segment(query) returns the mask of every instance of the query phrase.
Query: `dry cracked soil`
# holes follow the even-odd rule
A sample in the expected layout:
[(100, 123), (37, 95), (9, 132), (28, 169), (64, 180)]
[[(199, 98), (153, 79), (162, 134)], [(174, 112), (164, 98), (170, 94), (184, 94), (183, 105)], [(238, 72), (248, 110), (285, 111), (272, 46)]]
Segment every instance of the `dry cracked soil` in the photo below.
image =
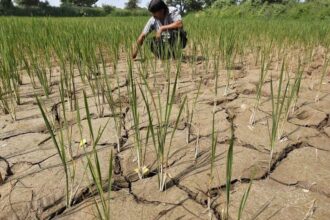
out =
[[(188, 127), (184, 119), (180, 121), (169, 154), (168, 176), (165, 192), (159, 192), (157, 182), (156, 156), (151, 142), (146, 145), (145, 165), (152, 171), (141, 181), (134, 170), (136, 166), (136, 157), (134, 147), (134, 131), (127, 97), (126, 80), (127, 68), (125, 60), (119, 62), (118, 67), (120, 78), (119, 86), (114, 89), (114, 93), (121, 88), (122, 94), (115, 99), (123, 108), (123, 127), (121, 133), (122, 148), (120, 152), (116, 151), (116, 129), (112, 120), (106, 124), (113, 116), (105, 104), (103, 117), (98, 117), (98, 107), (94, 101), (91, 91), (81, 81), (76, 73), (78, 102), (83, 106), (82, 90), (87, 89), (94, 130), (106, 125), (104, 133), (97, 147), (101, 163), (102, 172), (106, 173), (110, 152), (114, 151), (114, 172), (111, 193), (111, 216), (113, 220), (126, 219), (210, 219), (221, 219), (226, 203), (226, 160), (231, 132), (231, 121), (233, 121), (235, 138), (233, 160), (231, 198), (229, 213), (230, 219), (237, 219), (238, 211), (242, 196), (252, 180), (252, 186), (242, 219), (261, 219), (296, 220), (309, 219), (326, 220), (330, 219), (330, 80), (328, 72), (319, 92), (317, 88), (321, 72), (320, 68), (312, 68), (322, 61), (316, 56), (311, 65), (305, 68), (302, 81), (300, 95), (294, 112), (291, 112), (283, 127), (281, 140), (276, 142), (273, 157), (270, 162), (269, 126), (271, 115), (270, 80), (266, 80), (262, 93), (262, 102), (256, 114), (256, 124), (252, 127), (248, 125), (255, 100), (260, 68), (248, 59), (236, 63), (233, 69), (229, 93), (224, 97), (226, 69), (221, 69), (219, 75), (218, 98), (214, 99), (214, 79), (212, 71), (206, 72), (203, 60), (196, 63), (196, 70), (193, 76), (190, 62), (182, 62), (182, 70), (178, 84), (178, 91), (172, 114), (177, 115), (180, 103), (186, 95), (190, 106), (198, 90), (199, 83), (202, 82), (199, 97), (194, 110), (193, 125), (189, 141), (187, 141)], [(60, 102), (58, 87), (59, 68), (54, 68), (53, 90), (49, 98), (42, 97), (41, 88), (33, 91), (29, 78), (24, 76), (21, 88), (22, 104), (17, 107), (17, 121), (12, 121), (9, 115), (0, 114), (0, 220), (19, 219), (97, 219), (95, 204), (98, 199), (86, 168), (86, 155), (90, 152), (79, 149), (80, 135), (74, 112), (68, 112), (67, 116), (72, 128), (73, 157), (68, 166), (74, 166), (76, 171), (73, 187), (76, 191), (70, 208), (65, 206), (65, 178), (62, 164), (41, 116), (34, 94), (39, 94), (44, 103), (47, 114), (51, 117)], [(215, 178), (209, 185), (212, 113), (215, 103), (215, 126), (218, 132), (215, 162)], [(164, 65), (158, 60), (157, 71), (149, 76), (148, 80), (154, 90), (164, 88), (166, 81), (163, 73)], [(142, 98), (138, 96), (138, 106), (141, 113), (140, 130), (143, 137), (147, 134), (148, 119)], [(89, 144), (89, 132), (85, 112), (81, 111), (83, 134)], [(275, 60), (268, 74), (278, 78), (279, 72)], [(137, 61), (134, 65), (134, 73), (138, 71), (141, 64)], [(109, 65), (109, 77), (115, 82)], [(212, 204), (207, 208), (208, 195)], [(318, 94), (319, 100), (314, 100)]]

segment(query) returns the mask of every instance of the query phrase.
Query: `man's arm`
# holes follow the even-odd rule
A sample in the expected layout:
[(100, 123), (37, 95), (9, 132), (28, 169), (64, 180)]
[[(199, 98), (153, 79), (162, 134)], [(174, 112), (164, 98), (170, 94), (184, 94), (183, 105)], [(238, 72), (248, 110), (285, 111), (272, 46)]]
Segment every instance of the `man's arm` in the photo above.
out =
[(136, 58), (140, 47), (142, 46), (145, 39), (146, 35), (143, 31), (138, 38), (135, 46), (133, 49), (132, 58), (134, 59)]
[(168, 25), (161, 26), (157, 32), (156, 37), (159, 38), (161, 37), (162, 32), (169, 30), (178, 29), (182, 28), (183, 27), (183, 23), (182, 20), (177, 20), (179, 21), (176, 21)]
[(179, 29), (183, 27), (183, 22), (181, 20), (177, 20), (179, 21), (176, 21), (168, 25), (161, 26), (160, 29), (162, 29), (164, 31), (176, 29)]
[(132, 58), (134, 59), (136, 58), (140, 47), (142, 46), (145, 39), (148, 34), (149, 33), (153, 30), (154, 26), (154, 21), (155, 21), (153, 17), (151, 17), (148, 21), (139, 37), (138, 38), (136, 44), (133, 49)]

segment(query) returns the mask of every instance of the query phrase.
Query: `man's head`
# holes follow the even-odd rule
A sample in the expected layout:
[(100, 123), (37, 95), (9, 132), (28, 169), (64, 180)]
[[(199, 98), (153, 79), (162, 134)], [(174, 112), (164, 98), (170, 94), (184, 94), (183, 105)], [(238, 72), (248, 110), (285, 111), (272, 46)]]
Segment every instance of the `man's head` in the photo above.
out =
[(163, 0), (151, 0), (151, 2), (149, 4), (148, 10), (151, 12), (154, 18), (161, 20), (165, 18), (168, 12), (168, 7), (164, 2)]

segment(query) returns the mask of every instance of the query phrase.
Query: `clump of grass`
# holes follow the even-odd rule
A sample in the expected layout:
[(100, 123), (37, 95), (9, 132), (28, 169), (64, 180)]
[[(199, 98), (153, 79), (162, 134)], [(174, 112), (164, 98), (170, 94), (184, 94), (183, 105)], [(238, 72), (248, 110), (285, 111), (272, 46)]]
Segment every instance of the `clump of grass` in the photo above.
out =
[(187, 131), (187, 135), (186, 139), (187, 143), (190, 143), (191, 138), (191, 134), (193, 125), (193, 121), (194, 113), (198, 99), (198, 98), (200, 94), (202, 82), (202, 79), (200, 79), (200, 81), (198, 85), (197, 92), (194, 98), (190, 109), (189, 107), (189, 103), (187, 100), (186, 105), (187, 123), (188, 128)]
[[(40, 110), (45, 123), (47, 129), (51, 137), (53, 143), (61, 160), (61, 161), (65, 175), (66, 205), (67, 207), (71, 206), (74, 198), (80, 186), (81, 182), (82, 181), (76, 180), (76, 167), (75, 156), (73, 151), (72, 130), (72, 125), (68, 122), (65, 104), (66, 103), (65, 98), (64, 83), (61, 79), (60, 84), (59, 92), (60, 96), (61, 115), (60, 112), (57, 119), (51, 120), (48, 118), (42, 103), (38, 97), (36, 97), (38, 106)], [(78, 102), (77, 99), (75, 105), (78, 110), (77, 113), (77, 122), (79, 129), (81, 139), (83, 143), (83, 140), (81, 126), (81, 121)], [(80, 143), (81, 146), (85, 144)], [(84, 178), (84, 175), (81, 177)], [(85, 98), (85, 92), (84, 95)]]
[[(44, 54), (47, 56), (46, 57), (45, 59), (38, 58), (36, 54), (32, 51), (32, 48), (30, 48), (29, 55), (32, 68), (31, 72), (32, 71), (33, 71), (31, 74), (36, 76), (43, 90), (46, 97), (49, 97), (51, 90), (51, 83), (52, 71), (50, 61), (49, 62), (50, 58), (48, 53)], [(28, 64), (29, 66), (28, 61), (24, 61), (27, 68), (29, 69)], [(31, 77), (33, 82), (34, 80), (35, 82), (35, 77)]]
[(298, 99), (300, 91), (301, 83), (304, 70), (303, 66), (302, 66), (300, 58), (299, 58), (298, 62), (298, 66), (297, 71), (295, 75), (294, 81), (292, 86), (290, 86), (290, 94), (287, 103), (287, 111), (286, 109), (287, 114), (286, 118), (288, 118), (290, 108), (292, 109), (291, 112), (294, 112)]
[[(122, 116), (122, 105), (121, 103), (117, 104), (115, 101), (115, 94), (113, 93), (113, 89), (104, 69), (104, 76), (105, 86), (106, 88), (104, 92), (106, 94), (104, 94), (111, 112), (113, 120), (114, 120), (116, 131), (117, 147), (117, 151), (120, 152), (121, 150), (121, 132), (123, 127)], [(120, 99), (121, 95), (119, 82), (117, 79), (118, 95), (118, 101)], [(117, 109), (117, 105), (119, 105), (119, 112)]]
[(240, 220), (242, 217), (246, 204), (250, 194), (250, 192), (253, 182), (251, 179), (247, 189), (246, 190), (243, 195), (241, 200), (238, 212), (238, 218), (236, 219)]
[(266, 79), (270, 63), (269, 52), (270, 52), (271, 44), (268, 50), (266, 48), (262, 56), (261, 61), (261, 67), (258, 85), (257, 86), (256, 98), (256, 102), (253, 108), (249, 123), (250, 126), (252, 126), (255, 124), (255, 120), (256, 114), (260, 104), (262, 93), (262, 89)]
[(232, 120), (231, 125), (231, 137), (229, 141), (229, 146), (227, 155), (226, 170), (226, 219), (228, 219), (229, 215), (230, 196), (231, 184), (232, 173), (233, 161), (234, 142), (235, 138), (234, 133), (234, 125)]
[[(319, 98), (320, 94), (324, 79), (326, 75), (329, 66), (330, 60), (328, 57), (326, 57), (323, 65), (320, 79), (318, 86), (318, 90), (315, 98), (315, 102), (318, 102), (319, 100)], [(328, 56), (327, 52), (326, 55), (327, 56)]]
[(16, 60), (13, 49), (13, 45), (4, 45), (0, 44), (0, 51), (1, 49), (0, 58), (1, 56), (0, 65), (0, 107), (4, 114), (9, 114), (13, 120), (16, 120), (16, 106), (21, 104), (19, 85), (21, 84), (21, 80), (20, 75), (17, 68), (18, 68), (17, 60)]
[[(218, 138), (218, 132), (215, 125), (216, 121), (215, 119), (216, 111), (216, 101), (218, 94), (218, 72), (216, 71), (214, 75), (215, 82), (214, 85), (214, 89), (215, 93), (214, 98), (214, 102), (212, 114), (212, 124), (211, 143), (211, 148), (210, 167), (209, 186), (209, 192), (210, 193), (214, 177), (215, 162), (216, 154), (216, 149)], [(208, 196), (208, 205), (209, 213), (210, 219), (212, 215), (211, 210), (211, 195), (209, 194)]]
[(10, 114), (11, 117), (14, 121), (16, 118), (16, 104), (12, 97), (12, 95), (10, 91), (10, 86), (8, 89), (8, 85), (6, 83), (2, 83), (2, 84), (0, 87), (0, 108), (4, 114)]
[[(165, 190), (167, 175), (166, 169), (168, 166), (168, 161), (172, 143), (175, 133), (177, 129), (186, 100), (186, 96), (180, 106), (179, 111), (175, 118), (174, 128), (173, 126), (170, 132), (170, 119), (176, 95), (178, 84), (178, 79), (180, 72), (180, 66), (179, 61), (177, 69), (173, 83), (168, 70), (167, 75), (165, 104), (162, 104), (161, 95), (159, 90), (157, 94), (157, 98), (155, 98), (147, 80), (144, 75), (141, 75), (142, 80), (146, 89), (148, 93), (144, 92), (141, 86), (139, 88), (143, 98), (147, 111), (149, 124), (148, 126), (155, 149), (157, 159), (158, 175), (158, 183), (160, 192)], [(154, 120), (153, 115), (154, 111), (156, 115), (156, 123)], [(147, 95), (149, 94), (151, 101), (149, 101)], [(168, 141), (168, 136), (170, 137)]]
[(236, 46), (235, 34), (231, 29), (228, 34), (224, 35), (221, 45), (222, 49), (222, 55), (224, 60), (226, 71), (226, 86), (224, 94), (226, 96), (228, 93), (230, 84), (230, 80), (232, 76), (232, 70), (236, 54), (235, 55), (236, 51), (235, 52)]
[(75, 180), (74, 179), (74, 177), (75, 171), (70, 169), (70, 168), (68, 164), (69, 159), (66, 151), (66, 147), (64, 139), (64, 134), (62, 129), (58, 129), (58, 140), (56, 137), (56, 133), (54, 124), (51, 123), (48, 118), (39, 98), (37, 96), (37, 103), (40, 110), (45, 123), (54, 145), (61, 160), (63, 168), (65, 174), (66, 192), (66, 207), (70, 207), (72, 199), (73, 194), (71, 189), (72, 189), (72, 185), (73, 183), (69, 181)]
[(143, 155), (145, 155), (146, 148), (143, 146), (141, 134), (140, 129), (140, 115), (138, 109), (138, 100), (136, 82), (134, 78), (133, 77), (133, 73), (132, 64), (130, 60), (128, 61), (129, 71), (128, 76), (129, 86), (127, 87), (128, 91), (130, 107), (132, 117), (133, 121), (134, 131), (134, 143), (136, 151), (137, 161), (137, 168), (136, 170), (138, 175), (141, 180), (146, 173), (147, 173), (147, 169), (144, 165), (144, 159)]
[[(215, 111), (213, 111), (212, 125), (211, 144), (211, 151), (210, 164), (210, 168), (209, 185), (209, 189), (211, 189), (214, 177), (215, 162), (216, 154), (216, 149), (218, 138), (218, 133), (215, 127)], [(208, 208), (210, 217), (212, 216), (211, 209), (211, 196), (209, 193), (208, 198)], [(210, 190), (209, 191), (210, 193)]]
[[(106, 181), (106, 189), (104, 189), (104, 179), (102, 173), (101, 166), (101, 162), (102, 162), (99, 158), (98, 152), (96, 148), (104, 132), (104, 131), (108, 124), (109, 120), (107, 122), (104, 127), (100, 127), (96, 135), (94, 134), (94, 130), (92, 124), (91, 117), (88, 104), (88, 99), (84, 90), (84, 101), (87, 119), (89, 130), (91, 140), (92, 150), (91, 154), (86, 154), (88, 169), (92, 178), (92, 181), (96, 188), (97, 194), (99, 195), (101, 204), (94, 198), (95, 203), (99, 219), (105, 220), (109, 220), (111, 216), (110, 215), (110, 195), (112, 182), (113, 166), (113, 155), (112, 150), (109, 158), (108, 171)], [(108, 193), (105, 191), (108, 190)]]
[(282, 66), (279, 80), (278, 81), (279, 84), (278, 87), (276, 95), (274, 91), (274, 85), (272, 77), (271, 80), (271, 87), (270, 85), (271, 93), (271, 102), (272, 106), (271, 121), (271, 127), (269, 128), (270, 142), (270, 154), (269, 171), (270, 171), (273, 154), (277, 139), (280, 126), (281, 120), (283, 120), (285, 104), (285, 102), (288, 90), (289, 84), (289, 80), (287, 83), (284, 87), (284, 91), (283, 89), (284, 77), (285, 62), (283, 59)]

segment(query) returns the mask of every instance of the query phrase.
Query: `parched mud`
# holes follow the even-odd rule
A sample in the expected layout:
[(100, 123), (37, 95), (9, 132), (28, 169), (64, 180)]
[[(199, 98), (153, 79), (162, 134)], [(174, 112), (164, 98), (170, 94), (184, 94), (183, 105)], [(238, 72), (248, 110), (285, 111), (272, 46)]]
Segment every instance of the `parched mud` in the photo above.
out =
[[(269, 125), (271, 116), (270, 83), (266, 80), (262, 93), (262, 102), (256, 114), (256, 124), (251, 128), (249, 121), (255, 103), (256, 89), (260, 68), (248, 60), (237, 64), (237, 68), (231, 69), (233, 76), (228, 95), (224, 96), (226, 84), (226, 70), (222, 69), (219, 73), (218, 97), (214, 99), (214, 78), (212, 72), (205, 72), (205, 58), (196, 62), (196, 75), (192, 75), (190, 64), (182, 62), (182, 71), (179, 79), (177, 95), (173, 109), (173, 121), (185, 96), (191, 106), (197, 92), (200, 80), (202, 80), (200, 94), (194, 111), (193, 124), (190, 128), (191, 134), (187, 139), (188, 126), (185, 113), (175, 134), (168, 160), (166, 189), (163, 193), (158, 190), (156, 155), (151, 141), (146, 144), (145, 164), (151, 172), (144, 179), (140, 180), (134, 170), (137, 166), (134, 145), (134, 129), (127, 98), (126, 61), (119, 62), (120, 86), (114, 86), (113, 91), (122, 90), (121, 97), (117, 97), (116, 103), (122, 103), (121, 119), (124, 124), (120, 133), (121, 152), (117, 151), (117, 141), (116, 130), (111, 112), (106, 103), (101, 115), (100, 108), (95, 103), (90, 90), (77, 79), (77, 94), (79, 105), (83, 107), (82, 88), (87, 89), (93, 126), (96, 131), (108, 123), (97, 147), (101, 164), (102, 172), (107, 173), (110, 152), (114, 151), (114, 174), (111, 192), (111, 219), (210, 219), (221, 219), (225, 208), (226, 168), (226, 160), (229, 139), (231, 135), (231, 119), (234, 123), (235, 137), (231, 197), (229, 213), (231, 219), (237, 219), (239, 205), (243, 194), (252, 180), (252, 187), (242, 219), (311, 219), (326, 220), (330, 219), (330, 118), (330, 81), (328, 73), (320, 92), (315, 85), (321, 73), (319, 68), (312, 68), (314, 63), (304, 71), (300, 94), (295, 111), (290, 113), (282, 128), (281, 140), (276, 142), (273, 157), (270, 158)], [(17, 108), (17, 121), (12, 121), (8, 115), (0, 115), (0, 219), (97, 219), (95, 203), (99, 199), (86, 167), (86, 155), (90, 154), (90, 147), (84, 152), (79, 145), (81, 140), (76, 118), (76, 111), (68, 112), (67, 118), (72, 127), (73, 161), (68, 161), (69, 167), (75, 167), (74, 193), (70, 207), (65, 206), (65, 176), (61, 163), (31, 91), (32, 87), (28, 78), (24, 77), (22, 91), (22, 105)], [(59, 127), (63, 120), (57, 106), (60, 101), (56, 81), (50, 98), (42, 97), (48, 115), (54, 119)], [(212, 122), (212, 113), (214, 109), (218, 139), (215, 163), (215, 177), (210, 184), (210, 165)], [(150, 74), (148, 80), (154, 90), (163, 88), (166, 83), (161, 62), (158, 60), (156, 75)], [(139, 128), (143, 137), (147, 134), (148, 119), (142, 98), (138, 96), (138, 105), (141, 116)], [(88, 145), (91, 141), (85, 111), (81, 110), (82, 134)], [(135, 62), (133, 71), (137, 73), (141, 63)], [(279, 71), (274, 68), (269, 75), (278, 76)], [(115, 82), (111, 68), (109, 70), (111, 82)], [(211, 196), (211, 206), (207, 206), (208, 196)], [(319, 100), (314, 100), (318, 94)]]

